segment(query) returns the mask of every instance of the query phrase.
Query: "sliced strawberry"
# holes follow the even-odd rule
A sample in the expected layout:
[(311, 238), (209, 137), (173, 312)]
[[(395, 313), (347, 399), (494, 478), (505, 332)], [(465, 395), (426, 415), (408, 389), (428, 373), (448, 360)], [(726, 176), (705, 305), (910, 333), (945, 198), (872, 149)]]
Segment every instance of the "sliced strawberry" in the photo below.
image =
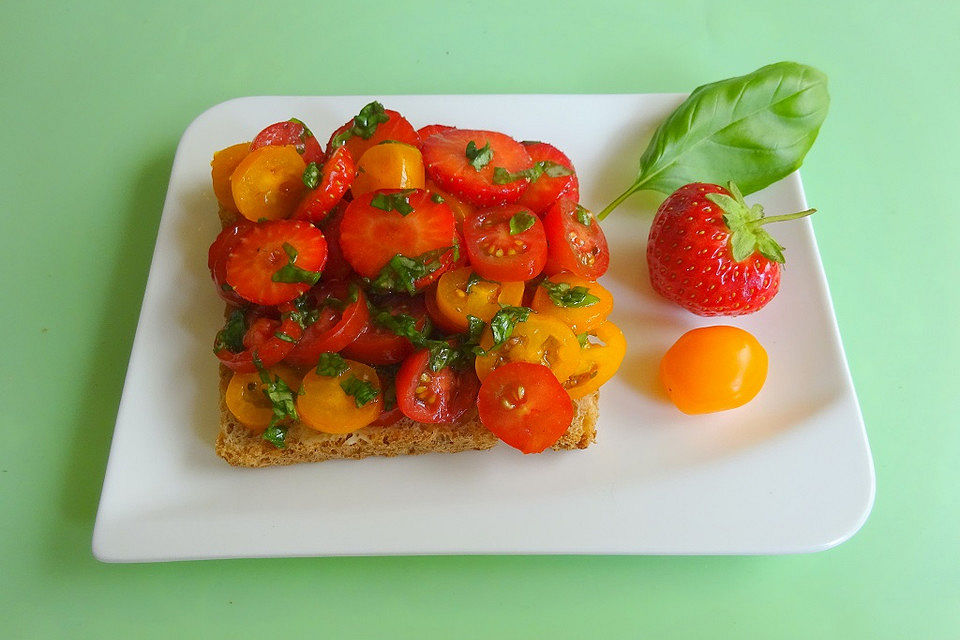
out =
[(250, 151), (269, 145), (293, 145), (306, 163), (314, 162), (319, 164), (324, 162), (326, 156), (323, 149), (310, 130), (303, 122), (296, 119), (275, 123), (267, 127), (256, 136), (250, 146)]
[(304, 182), (307, 186), (316, 185), (306, 192), (292, 217), (316, 222), (322, 221), (333, 208), (338, 204), (349, 189), (356, 174), (356, 168), (352, 156), (345, 146), (334, 151), (327, 162), (321, 167), (315, 164), (308, 165), (304, 173)]
[(406, 190), (380, 190), (360, 196), (347, 206), (340, 228), (340, 243), (344, 256), (358, 274), (374, 279), (394, 256), (400, 255), (414, 259), (434, 251), (451, 247), (455, 233), (454, 215), (446, 203), (434, 201), (426, 190)]
[(383, 108), (379, 102), (372, 102), (367, 105), (352, 119), (333, 132), (328, 144), (328, 154), (332, 154), (333, 150), (341, 146), (346, 146), (354, 160), (358, 162), (366, 150), (386, 140), (396, 141), (420, 147), (420, 137), (415, 129), (399, 112)]
[(451, 126), (438, 124), (431, 124), (418, 129), (417, 132), (422, 142), (432, 135), (456, 128)]
[[(572, 163), (566, 155), (554, 146), (543, 142), (524, 141), (523, 144), (535, 165), (539, 164), (539, 168), (543, 169), (543, 173), (530, 183), (517, 203), (529, 208), (535, 213), (541, 216), (561, 197), (565, 197), (575, 202), (579, 201), (579, 189), (578, 180)], [(557, 173), (564, 173), (564, 169), (570, 171), (570, 175), (550, 175)]]
[(528, 170), (534, 165), (524, 146), (505, 134), (490, 131), (450, 129), (432, 135), (423, 142), (422, 151), (427, 174), (440, 188), (478, 207), (486, 207), (516, 202), (527, 187), (527, 181), (523, 179), (504, 182), (500, 176)]
[(327, 256), (327, 246), (323, 233), (308, 223), (294, 220), (278, 220), (260, 223), (245, 233), (234, 246), (226, 262), (226, 281), (242, 298), (256, 304), (267, 305), (277, 305), (292, 300), (309, 289), (319, 278)]

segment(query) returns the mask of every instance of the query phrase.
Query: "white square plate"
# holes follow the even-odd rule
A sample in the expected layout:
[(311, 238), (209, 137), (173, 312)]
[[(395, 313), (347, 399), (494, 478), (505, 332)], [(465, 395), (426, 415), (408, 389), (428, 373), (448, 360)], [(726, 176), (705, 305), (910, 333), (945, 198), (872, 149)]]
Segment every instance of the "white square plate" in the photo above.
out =
[[(588, 450), (525, 456), (503, 445), (491, 451), (312, 464), (254, 470), (229, 467), (212, 450), (218, 426), (217, 365), (210, 346), (222, 320), (222, 305), (209, 283), (205, 252), (219, 230), (208, 165), (213, 151), (253, 137), (264, 125), (296, 115), (308, 123), (322, 140), (372, 98), (353, 97), (252, 97), (229, 101), (204, 112), (188, 127), (177, 150), (120, 407), (93, 538), (94, 555), (103, 561), (158, 561), (211, 558), (375, 554), (767, 554), (818, 551), (845, 541), (864, 523), (874, 498), (874, 472), (864, 427), (842, 348), (810, 220), (781, 225), (776, 231), (789, 256), (781, 293), (761, 312), (741, 319), (705, 320), (656, 297), (649, 286), (644, 256), (651, 211), (630, 200), (604, 223), (613, 257), (604, 283), (617, 297), (612, 319), (624, 330), (630, 346), (620, 374), (602, 390), (598, 442)], [(519, 139), (544, 139), (562, 148), (577, 165), (583, 204), (597, 210), (627, 186), (651, 131), (684, 97), (679, 95), (488, 95), (484, 96), (392, 96), (383, 101), (419, 126), (436, 122), (472, 128), (501, 130)], [(771, 365), (766, 386), (754, 401), (735, 411), (696, 417), (684, 416), (663, 399), (656, 382), (658, 357), (688, 328), (719, 323), (735, 324), (752, 332), (768, 350)], [(796, 173), (758, 194), (770, 214), (806, 209), (800, 177)]]

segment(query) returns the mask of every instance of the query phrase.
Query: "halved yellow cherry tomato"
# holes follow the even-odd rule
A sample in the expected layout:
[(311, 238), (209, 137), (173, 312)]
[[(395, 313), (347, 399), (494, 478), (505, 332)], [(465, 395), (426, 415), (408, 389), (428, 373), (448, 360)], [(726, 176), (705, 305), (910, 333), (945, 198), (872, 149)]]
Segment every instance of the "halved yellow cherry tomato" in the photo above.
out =
[[(613, 307), (613, 297), (608, 290), (598, 283), (567, 272), (562, 272), (544, 279), (536, 288), (530, 307), (539, 313), (556, 317), (565, 323), (577, 334), (592, 330), (603, 323)], [(599, 299), (584, 305), (583, 291)]]
[(218, 201), (223, 208), (234, 212), (238, 211), (234, 201), (230, 179), (237, 166), (249, 153), (250, 142), (245, 142), (228, 147), (214, 153), (211, 163), (211, 173), (214, 192)]
[(731, 409), (743, 405), (755, 397), (765, 382), (768, 366), (768, 354), (754, 336), (744, 330), (730, 326), (712, 326), (692, 330), (682, 335), (666, 353), (660, 363), (660, 377), (671, 400), (685, 414), (699, 414)]
[(530, 312), (527, 320), (516, 324), (510, 337), (498, 347), (490, 351), (494, 341), (490, 326), (485, 329), (480, 341), (480, 346), (489, 352), (476, 358), (475, 367), (477, 374), (481, 381), (494, 369), (508, 362), (527, 362), (544, 365), (550, 368), (559, 381), (567, 380), (576, 370), (580, 357), (580, 347), (576, 336), (569, 327), (556, 318)]
[(613, 377), (619, 368), (626, 353), (626, 340), (621, 330), (613, 322), (606, 321), (585, 333), (579, 365), (574, 373), (562, 384), (574, 400), (594, 392)]
[[(336, 376), (319, 375), (315, 368), (306, 374), (302, 382), (302, 393), (297, 399), (297, 409), (303, 424), (315, 430), (327, 433), (339, 434), (352, 432), (368, 425), (378, 417), (382, 411), (383, 403), (381, 384), (376, 371), (367, 365), (351, 360), (345, 360), (347, 368)], [(376, 396), (371, 399), (363, 397), (362, 392), (354, 392), (353, 396), (346, 392), (352, 385), (376, 389)]]
[[(235, 373), (230, 379), (225, 394), (225, 402), (231, 413), (243, 424), (256, 433), (262, 433), (269, 425), (273, 417), (273, 410), (271, 402), (264, 393), (264, 385), (258, 372), (250, 373)], [(295, 394), (298, 390), (300, 385), (300, 374), (292, 368), (282, 365), (278, 365), (267, 370), (268, 375), (280, 377)]]
[(371, 147), (363, 153), (357, 164), (357, 175), (351, 186), (351, 192), (356, 197), (380, 189), (423, 189), (425, 182), (424, 164), (420, 151), (414, 146), (398, 142), (385, 142)]
[(306, 187), (303, 182), (303, 173), (306, 166), (296, 148), (291, 145), (268, 145), (250, 152), (237, 166), (230, 178), (233, 198), (238, 211), (246, 218), (255, 222), (262, 219), (273, 220), (289, 217), (295, 209)]
[(488, 323), (500, 309), (501, 305), (517, 306), (521, 304), (524, 288), (524, 282), (506, 282), (502, 283), (479, 279), (470, 284), (470, 278), (473, 272), (469, 267), (463, 267), (443, 274), (439, 279), (435, 294), (437, 311), (441, 314), (445, 326), (449, 325), (459, 331), (466, 331), (469, 326), (468, 315), (475, 316)]

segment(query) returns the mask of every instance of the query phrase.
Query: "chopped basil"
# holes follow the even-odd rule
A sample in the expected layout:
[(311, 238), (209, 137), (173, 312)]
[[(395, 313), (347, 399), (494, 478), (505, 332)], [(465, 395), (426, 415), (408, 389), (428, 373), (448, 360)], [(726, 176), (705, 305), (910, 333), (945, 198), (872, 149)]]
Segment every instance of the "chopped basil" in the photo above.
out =
[(589, 344), (589, 334), (585, 332), (577, 335), (577, 339), (579, 343), (581, 348), (586, 348)]
[(278, 448), (281, 449), (285, 448), (285, 440), (289, 427), (285, 425), (274, 425), (267, 428), (262, 435), (263, 439), (271, 443)]
[(350, 138), (354, 136), (358, 136), (364, 139), (370, 139), (374, 134), (379, 124), (389, 121), (389, 117), (385, 112), (383, 105), (375, 101), (364, 106), (353, 120), (353, 125), (349, 128), (336, 135), (331, 142), (331, 146), (334, 148), (341, 146)]
[(483, 330), (485, 326), (485, 322), (480, 318), (476, 316), (468, 314), (467, 317), (468, 324), (467, 337), (467, 341), (473, 343), (478, 343)]
[(397, 253), (382, 269), (378, 276), (370, 282), (370, 287), (383, 291), (405, 291), (411, 295), (417, 294), (416, 281), (434, 272), (443, 265), (441, 258), (454, 247), (451, 246), (429, 251), (414, 258), (407, 257)]
[(370, 206), (386, 211), (396, 211), (403, 216), (407, 215), (414, 212), (414, 208), (409, 204), (409, 196), (415, 189), (405, 189), (399, 192), (391, 194), (378, 193), (371, 199)]
[(578, 204), (575, 212), (575, 216), (578, 222), (583, 225), (588, 227), (592, 224), (593, 220), (592, 216), (590, 211)]
[(550, 161), (545, 160), (536, 163), (528, 169), (513, 173), (502, 167), (495, 167), (493, 178), (494, 183), (499, 184), (506, 184), (523, 179), (530, 183), (536, 182), (544, 175), (551, 177), (559, 177), (572, 175), (573, 171), (569, 168), (563, 165)]
[(589, 288), (582, 286), (572, 286), (568, 283), (553, 283), (549, 279), (545, 279), (539, 284), (546, 290), (551, 301), (558, 307), (577, 308), (591, 306), (601, 301), (598, 297), (589, 293)]
[(304, 122), (297, 118), (292, 117), (287, 121), (296, 123), (302, 126), (302, 130), (299, 136), (301, 141), (304, 141), (308, 137), (314, 137), (311, 130), (309, 128)]
[(526, 231), (535, 225), (537, 218), (531, 213), (527, 211), (519, 211), (512, 216), (509, 221), (510, 235), (517, 235)]
[(224, 291), (233, 291), (234, 289), (232, 286), (226, 283), (222, 283), (224, 284), (221, 284), (221, 289)]
[(431, 196), (431, 200), (436, 203), (444, 203), (445, 201), (444, 197), (438, 193), (432, 193)]
[(429, 330), (429, 326), (425, 325), (423, 332), (416, 327), (418, 320), (409, 314), (401, 313), (393, 313), (384, 309), (372, 310), (371, 318), (374, 323), (391, 331), (397, 335), (408, 339), (416, 345), (426, 339), (425, 335)]
[(379, 394), (379, 390), (369, 382), (360, 379), (351, 374), (346, 380), (341, 381), (340, 385), (345, 394), (354, 397), (355, 404), (359, 409), (375, 400)]
[(493, 348), (498, 347), (510, 338), (517, 323), (525, 321), (528, 319), (531, 309), (523, 307), (504, 306), (495, 314), (490, 323), (490, 326), (494, 340)]
[(302, 181), (305, 186), (310, 189), (316, 189), (321, 180), (321, 167), (315, 162), (310, 162), (303, 171), (302, 177)]
[(350, 369), (344, 358), (338, 353), (326, 352), (320, 355), (316, 369), (316, 373), (323, 376), (334, 377), (338, 376), (345, 371)]
[(297, 340), (288, 334), (284, 332), (277, 332), (273, 335), (277, 338), (284, 341), (296, 344)]
[(493, 152), (488, 141), (481, 149), (477, 147), (475, 142), (471, 140), (468, 143), (465, 150), (465, 154), (476, 171), (480, 171), (489, 164), (493, 157)]
[(293, 304), (295, 309), (283, 315), (283, 319), (292, 319), (303, 329), (315, 323), (319, 316), (319, 310), (314, 307), (311, 299), (306, 293), (294, 299)]
[(289, 262), (274, 273), (270, 280), (275, 282), (290, 283), (304, 283), (313, 285), (318, 282), (321, 275), (319, 271), (315, 272), (305, 270), (295, 265), (298, 253), (295, 247), (287, 243), (283, 243), (282, 248), (288, 256)]
[(464, 293), (470, 293), (471, 289), (477, 284), (482, 281), (482, 282), (495, 283), (495, 281), (489, 280), (480, 276), (473, 272), (472, 271), (464, 288)]
[(214, 353), (219, 353), (220, 351), (227, 350), (233, 353), (239, 353), (244, 351), (243, 338), (247, 330), (246, 316), (243, 310), (239, 309), (234, 309), (231, 313), (225, 325), (216, 335), (214, 349)]

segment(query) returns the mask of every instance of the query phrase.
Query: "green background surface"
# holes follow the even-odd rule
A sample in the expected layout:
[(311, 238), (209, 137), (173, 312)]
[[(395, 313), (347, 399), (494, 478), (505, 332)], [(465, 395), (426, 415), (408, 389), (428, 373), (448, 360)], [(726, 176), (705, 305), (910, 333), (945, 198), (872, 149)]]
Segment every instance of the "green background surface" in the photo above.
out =
[[(0, 241), (3, 245), (2, 369), (3, 445), (0, 449), (0, 637), (271, 637), (289, 633), (331, 637), (772, 638), (955, 638), (960, 636), (960, 517), (957, 509), (958, 461), (958, 221), (956, 206), (960, 91), (960, 5), (952, 3), (722, 2), (579, 2), (157, 3), (35, 3), (7, 0), (0, 5), (0, 89), (4, 150), (0, 157)], [(131, 565), (102, 565), (91, 556), (90, 539), (113, 426), (175, 147), (188, 122), (207, 107), (233, 97), (262, 94), (569, 92), (677, 92), (782, 59), (794, 59), (820, 67), (831, 77), (832, 110), (802, 173), (809, 201), (821, 210), (814, 222), (876, 462), (878, 490), (874, 512), (859, 535), (836, 549), (813, 555), (786, 557), (459, 557), (248, 560)]]

